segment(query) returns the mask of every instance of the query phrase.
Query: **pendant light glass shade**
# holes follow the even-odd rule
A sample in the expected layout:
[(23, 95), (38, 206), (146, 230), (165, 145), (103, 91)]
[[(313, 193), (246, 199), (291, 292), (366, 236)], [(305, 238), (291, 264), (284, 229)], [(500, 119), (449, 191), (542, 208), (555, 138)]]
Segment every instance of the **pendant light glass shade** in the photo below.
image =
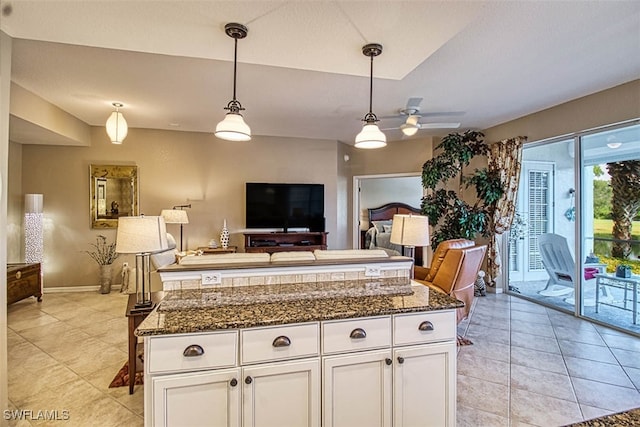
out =
[(370, 57), (370, 86), (369, 111), (364, 117), (362, 121), (364, 122), (363, 128), (359, 134), (355, 137), (355, 148), (372, 149), (380, 148), (387, 145), (386, 140), (386, 136), (378, 127), (376, 123), (379, 121), (376, 116), (372, 111), (373, 83), (373, 58), (382, 53), (382, 45), (374, 43), (363, 46), (362, 53), (366, 56)]
[(128, 133), (128, 125), (122, 113), (118, 112), (118, 108), (122, 107), (123, 105), (119, 103), (113, 103), (114, 107), (116, 107), (116, 111), (112, 112), (106, 123), (106, 131), (110, 139), (113, 144), (121, 144), (126, 137)]
[(247, 28), (241, 24), (235, 23), (229, 23), (225, 25), (225, 31), (228, 36), (234, 39), (234, 63), (233, 86), (233, 98), (224, 109), (229, 111), (223, 120), (217, 124), (215, 132), (216, 137), (224, 140), (235, 141), (246, 141), (251, 140), (251, 132), (250, 128), (246, 123), (240, 113), (244, 109), (241, 104), (236, 98), (237, 51), (238, 40), (246, 37), (248, 32)]
[(232, 141), (247, 141), (251, 140), (251, 130), (244, 120), (242, 115), (238, 113), (230, 113), (232, 112), (226, 114), (224, 119), (216, 125), (215, 136), (221, 139)]
[(375, 123), (366, 123), (363, 127), (362, 131), (356, 136), (355, 141), (355, 147), (360, 148), (366, 149), (370, 149), (381, 148), (387, 145), (386, 142), (386, 138), (385, 134), (381, 131)]

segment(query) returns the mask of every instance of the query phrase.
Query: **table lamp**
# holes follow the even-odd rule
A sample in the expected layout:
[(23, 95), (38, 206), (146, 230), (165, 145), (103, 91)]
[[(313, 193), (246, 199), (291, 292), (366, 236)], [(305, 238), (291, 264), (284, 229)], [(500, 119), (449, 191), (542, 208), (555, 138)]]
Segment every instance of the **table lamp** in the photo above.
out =
[(150, 255), (154, 253), (168, 249), (168, 245), (165, 221), (161, 216), (132, 216), (118, 218), (118, 227), (116, 237), (116, 253), (136, 254), (136, 288), (137, 300), (134, 309), (147, 309), (153, 305), (150, 294)]
[(175, 206), (171, 209), (164, 209), (161, 211), (161, 215), (164, 219), (166, 224), (180, 224), (180, 251), (183, 252), (183, 225), (189, 223), (187, 212), (182, 208), (191, 208), (191, 204), (187, 205), (183, 205)]
[(415, 246), (421, 247), (429, 245), (429, 239), (428, 216), (411, 215), (397, 214), (393, 216), (393, 222), (390, 240), (391, 243), (398, 244), (403, 246), (403, 255), (411, 257), (415, 261)]

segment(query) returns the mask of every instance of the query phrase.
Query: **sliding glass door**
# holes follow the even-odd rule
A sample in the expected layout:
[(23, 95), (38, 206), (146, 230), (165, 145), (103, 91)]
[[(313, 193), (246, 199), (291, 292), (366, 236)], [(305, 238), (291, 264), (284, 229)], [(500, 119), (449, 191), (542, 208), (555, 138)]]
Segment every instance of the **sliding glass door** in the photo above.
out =
[(627, 331), (640, 334), (640, 194), (640, 124), (637, 120), (631, 123), (622, 124), (574, 135), (570, 138), (563, 138), (525, 145), (523, 152), (523, 163), (518, 195), (516, 220), (509, 235), (509, 288), (508, 292)]
[(640, 205), (640, 124), (612, 128), (583, 135), (580, 139), (582, 212), (581, 219), (582, 251), (584, 255), (581, 307), (581, 315), (594, 320), (633, 332), (640, 333), (636, 304), (640, 290)]

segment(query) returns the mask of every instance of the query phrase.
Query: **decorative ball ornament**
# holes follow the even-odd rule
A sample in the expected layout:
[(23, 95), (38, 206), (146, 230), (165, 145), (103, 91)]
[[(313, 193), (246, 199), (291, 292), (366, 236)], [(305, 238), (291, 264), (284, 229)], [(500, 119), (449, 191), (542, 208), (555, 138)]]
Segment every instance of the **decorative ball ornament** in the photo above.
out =
[(221, 246), (223, 249), (227, 249), (229, 245), (229, 231), (227, 227), (227, 225), (226, 218), (223, 223), (223, 227), (220, 236), (220, 242)]

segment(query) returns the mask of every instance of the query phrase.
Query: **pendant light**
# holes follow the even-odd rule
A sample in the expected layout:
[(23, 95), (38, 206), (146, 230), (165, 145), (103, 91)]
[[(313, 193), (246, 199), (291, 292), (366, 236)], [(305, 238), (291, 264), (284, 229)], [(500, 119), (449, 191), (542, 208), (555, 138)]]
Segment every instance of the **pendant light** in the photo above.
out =
[(228, 36), (233, 38), (235, 42), (234, 53), (233, 97), (233, 98), (224, 109), (229, 111), (223, 120), (217, 124), (215, 134), (220, 139), (232, 141), (247, 141), (251, 139), (251, 132), (250, 128), (245, 122), (240, 112), (244, 109), (236, 98), (236, 81), (237, 59), (237, 48), (238, 40), (247, 37), (247, 27), (237, 23), (229, 23), (225, 25), (225, 31)]
[(366, 56), (370, 57), (371, 62), (370, 71), (370, 96), (369, 111), (362, 120), (364, 123), (362, 131), (355, 137), (355, 148), (371, 149), (380, 148), (386, 146), (386, 136), (378, 127), (376, 123), (379, 121), (376, 116), (372, 111), (373, 79), (373, 58), (381, 54), (382, 50), (382, 45), (374, 43), (363, 46), (362, 53)]
[(123, 114), (119, 112), (119, 108), (123, 108), (123, 104), (115, 102), (112, 104), (115, 108), (115, 111), (112, 112), (106, 123), (106, 131), (111, 140), (112, 144), (121, 144), (126, 137), (128, 133), (128, 126)]

